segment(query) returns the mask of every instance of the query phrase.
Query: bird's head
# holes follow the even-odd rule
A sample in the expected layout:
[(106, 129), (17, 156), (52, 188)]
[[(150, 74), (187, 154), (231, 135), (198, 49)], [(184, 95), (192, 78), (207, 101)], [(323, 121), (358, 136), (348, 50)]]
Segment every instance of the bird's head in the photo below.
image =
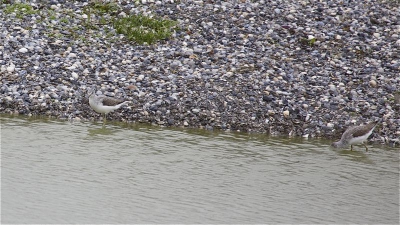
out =
[(331, 145), (331, 147), (336, 148), (343, 148), (347, 146), (347, 143), (343, 143), (342, 141), (336, 141), (338, 142), (333, 142)]
[(331, 147), (338, 148), (339, 148), (339, 143), (337, 142), (333, 142), (331, 145)]
[(97, 91), (95, 87), (94, 86), (90, 88), (87, 90), (88, 97), (92, 96), (92, 95), (96, 94), (96, 90)]

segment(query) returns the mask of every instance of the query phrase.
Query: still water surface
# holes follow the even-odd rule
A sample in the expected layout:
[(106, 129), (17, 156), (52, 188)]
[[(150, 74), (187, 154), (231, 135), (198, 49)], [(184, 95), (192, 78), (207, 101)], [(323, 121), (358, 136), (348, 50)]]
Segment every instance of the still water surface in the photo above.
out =
[(399, 149), (372, 146), (367, 153), (362, 147), (356, 147), (356, 151), (329, 149), (329, 141), (273, 138), (261, 135), (162, 128), (142, 125), (125, 125), (109, 123), (104, 127), (99, 123), (86, 123), (15, 117), (1, 115), (1, 211), (2, 223), (205, 223), (399, 223)]

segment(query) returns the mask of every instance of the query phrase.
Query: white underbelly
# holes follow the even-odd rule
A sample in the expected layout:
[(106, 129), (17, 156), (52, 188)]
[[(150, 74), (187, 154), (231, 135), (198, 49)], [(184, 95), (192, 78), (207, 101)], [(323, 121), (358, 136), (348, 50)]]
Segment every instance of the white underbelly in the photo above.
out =
[(93, 102), (89, 100), (89, 103), (90, 105), (93, 109), (95, 111), (98, 113), (108, 113), (115, 110), (116, 108), (117, 110), (117, 106), (107, 106), (94, 104)]
[(349, 142), (350, 145), (355, 144), (363, 143), (371, 134), (372, 132), (371, 130), (369, 133), (363, 136), (357, 137), (353, 137)]

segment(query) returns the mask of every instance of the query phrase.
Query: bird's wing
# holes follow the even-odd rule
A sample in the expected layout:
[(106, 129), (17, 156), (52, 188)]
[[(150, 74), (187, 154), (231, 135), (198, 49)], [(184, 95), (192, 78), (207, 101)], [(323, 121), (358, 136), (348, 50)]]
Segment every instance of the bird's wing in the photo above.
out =
[(353, 133), (353, 137), (357, 137), (365, 135), (370, 130), (377, 124), (375, 123), (371, 123), (367, 124), (367, 125), (354, 128), (355, 129)]
[(352, 137), (353, 137), (353, 130), (357, 128), (353, 126), (350, 127), (348, 127), (342, 135), (341, 139), (348, 139)]
[(124, 100), (114, 98), (110, 97), (103, 96), (105, 97), (102, 98), (102, 102), (104, 106), (114, 106), (124, 102)]

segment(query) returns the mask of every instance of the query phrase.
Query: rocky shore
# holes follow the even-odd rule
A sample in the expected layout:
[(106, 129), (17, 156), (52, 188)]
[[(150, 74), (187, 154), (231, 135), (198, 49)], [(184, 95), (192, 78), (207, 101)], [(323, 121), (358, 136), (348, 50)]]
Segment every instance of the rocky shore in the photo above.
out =
[(139, 13), (178, 21), (178, 28), (171, 38), (149, 45), (140, 45), (126, 41), (122, 35), (115, 35), (113, 41), (107, 37), (112, 27), (100, 26), (95, 31), (84, 28), (83, 22), (88, 19), (83, 9), (91, 2), (81, 1), (51, 0), (47, 1), (27, 1), (36, 11), (18, 18), (18, 13), (6, 13), (5, 9), (12, 3), (3, 0), (0, 10), (0, 113), (12, 113), (28, 115), (46, 115), (62, 119), (83, 120), (98, 120), (101, 116), (93, 111), (87, 104), (87, 89), (94, 85), (106, 95), (131, 100), (129, 106), (109, 114), (107, 120), (151, 123), (163, 126), (176, 126), (249, 132), (308, 137), (338, 138), (348, 126), (362, 124), (372, 121), (382, 120), (370, 140), (398, 147), (400, 143), (400, 2), (395, 0), (332, 1), (298, 0), (253, 1), (245, 0), (219, 1), (207, 0), (153, 1), (115, 1), (121, 9), (116, 16)]

